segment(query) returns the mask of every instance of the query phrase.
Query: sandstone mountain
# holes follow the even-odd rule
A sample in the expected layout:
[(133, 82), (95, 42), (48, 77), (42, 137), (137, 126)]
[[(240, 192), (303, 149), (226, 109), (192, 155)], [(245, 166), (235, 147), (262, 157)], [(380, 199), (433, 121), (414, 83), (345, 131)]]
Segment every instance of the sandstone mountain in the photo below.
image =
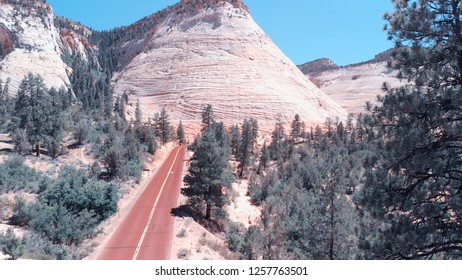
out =
[[(141, 39), (136, 37), (121, 45), (137, 45), (137, 50), (124, 51), (134, 56), (124, 58), (119, 64), (119, 71), (114, 75), (115, 94), (127, 93), (132, 105), (139, 99), (145, 116), (163, 107), (167, 109), (173, 121), (178, 122), (181, 118), (187, 127), (200, 123), (200, 112), (207, 103), (213, 105), (217, 119), (231, 125), (253, 116), (259, 120), (261, 129), (268, 131), (273, 129), (277, 113), (281, 115), (288, 124), (297, 112), (308, 125), (324, 122), (327, 117), (345, 117), (346, 112), (307, 79), (301, 72), (279, 49), (254, 21), (245, 5), (239, 0), (230, 1), (216, 0), (183, 0), (182, 2), (164, 12), (149, 31), (147, 37)], [(145, 26), (147, 19), (130, 27), (136, 33), (136, 26)], [(133, 115), (133, 107), (128, 111)]]
[(387, 83), (393, 87), (398, 87), (405, 84), (397, 78), (398, 72), (390, 67), (391, 55), (392, 50), (388, 50), (375, 56), (374, 58), (368, 61), (341, 67), (327, 59), (317, 60), (298, 66), (307, 76), (317, 86), (350, 113), (357, 114), (366, 111), (365, 106), (367, 101), (376, 104), (377, 100), (377, 96), (383, 94), (383, 84)]
[(308, 126), (324, 122), (326, 118), (345, 117), (346, 111), (318, 88), (290, 61), (253, 20), (249, 10), (241, 0), (183, 0), (179, 3), (128, 26), (105, 32), (97, 32), (70, 20), (55, 16), (51, 7), (44, 0), (0, 0), (0, 76), (1, 80), (11, 79), (10, 87), (13, 93), (24, 76), (29, 72), (42, 75), (47, 86), (72, 88), (73, 58), (78, 57), (84, 61), (92, 61), (92, 67), (102, 67), (113, 76), (112, 83), (115, 96), (128, 95), (127, 113), (131, 119), (134, 115), (134, 106), (139, 99), (145, 121), (163, 108), (167, 109), (172, 123), (176, 125), (181, 119), (191, 134), (200, 122), (200, 113), (207, 104), (214, 106), (216, 118), (228, 125), (239, 123), (245, 118), (256, 117), (262, 130), (269, 131), (273, 129), (277, 113), (288, 124), (297, 113)]
[[(3, 81), (10, 80), (11, 93), (14, 94), (20, 82), (28, 72), (42, 75), (47, 86), (57, 88), (70, 86), (69, 75), (72, 71), (65, 61), (66, 55), (79, 55), (84, 59), (88, 59), (88, 53), (92, 48), (85, 37), (90, 36), (90, 30), (85, 28), (80, 25), (69, 20), (56, 17), (52, 9), (45, 1), (27, 0), (2, 0), (0, 4), (0, 77)], [(82, 35), (78, 34), (74, 30), (81, 30)]]

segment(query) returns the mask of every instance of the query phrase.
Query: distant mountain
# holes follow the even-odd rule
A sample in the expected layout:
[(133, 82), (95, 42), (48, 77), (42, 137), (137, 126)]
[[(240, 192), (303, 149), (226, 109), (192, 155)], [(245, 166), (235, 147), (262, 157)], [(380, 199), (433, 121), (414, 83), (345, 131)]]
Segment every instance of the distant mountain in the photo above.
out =
[(319, 73), (329, 70), (339, 69), (338, 68), (340, 67), (331, 60), (327, 58), (321, 58), (298, 66), (298, 67), (304, 74), (308, 74)]
[(388, 66), (391, 61), (391, 55), (393, 50), (388, 50), (377, 55), (372, 59), (367, 61), (345, 66), (338, 66), (327, 59), (317, 60), (298, 66), (312, 82), (350, 113), (356, 114), (361, 112), (365, 112), (365, 105), (367, 101), (373, 103), (377, 103), (377, 96), (383, 94), (383, 85), (385, 82), (395, 87), (405, 84), (397, 78), (398, 72)]

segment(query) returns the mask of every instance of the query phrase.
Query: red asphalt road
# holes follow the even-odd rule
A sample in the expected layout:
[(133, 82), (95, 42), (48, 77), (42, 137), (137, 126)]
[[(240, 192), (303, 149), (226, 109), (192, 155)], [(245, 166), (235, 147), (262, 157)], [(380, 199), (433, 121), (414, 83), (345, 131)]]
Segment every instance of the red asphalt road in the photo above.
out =
[(175, 147), (171, 153), (158, 170), (148, 185), (120, 225), (105, 246), (98, 259), (103, 260), (167, 260), (169, 257), (171, 242), (173, 235), (174, 218), (171, 214), (171, 209), (177, 207), (177, 200), (180, 192), (186, 147)]

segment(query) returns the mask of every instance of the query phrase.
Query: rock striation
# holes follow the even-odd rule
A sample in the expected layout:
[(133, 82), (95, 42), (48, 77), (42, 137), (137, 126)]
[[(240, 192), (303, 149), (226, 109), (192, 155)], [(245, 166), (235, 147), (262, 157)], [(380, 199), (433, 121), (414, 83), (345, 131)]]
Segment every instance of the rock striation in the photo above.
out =
[(245, 118), (256, 117), (262, 129), (268, 131), (273, 129), (278, 113), (288, 125), (297, 112), (308, 126), (324, 122), (326, 118), (345, 117), (346, 111), (320, 90), (290, 61), (253, 20), (246, 6), (239, 0), (228, 1), (220, 0), (184, 0), (170, 10), (150, 31), (147, 37), (140, 43), (140, 38), (124, 44), (143, 44), (137, 53), (114, 77), (114, 92), (119, 95), (126, 93), (129, 97), (129, 114), (133, 117), (134, 105), (139, 98), (145, 117), (151, 117), (163, 107), (167, 109), (174, 124), (182, 120), (186, 127), (192, 127), (200, 123), (200, 112), (208, 103), (214, 107), (216, 118), (228, 125), (239, 123)]
[(29, 72), (42, 75), (46, 84), (58, 88), (69, 84), (67, 68), (61, 57), (61, 39), (58, 31), (54, 24), (54, 14), (51, 8), (48, 4), (37, 1), (25, 1), (24, 3), (18, 2), (17, 4), (3, 3), (0, 7), (0, 25), (4, 34), (14, 34), (14, 46), (6, 56), (0, 62), (0, 77), (3, 81), (10, 79), (10, 87), (14, 93), (20, 82)]
[(398, 72), (389, 66), (392, 49), (379, 54), (375, 58), (368, 61), (340, 67), (332, 63), (325, 62), (331, 60), (318, 60), (304, 64), (299, 66), (307, 76), (311, 80), (323, 91), (350, 113), (355, 114), (366, 112), (366, 102), (377, 103), (377, 96), (384, 94), (382, 89), (385, 82), (392, 87), (399, 87), (406, 83), (397, 78)]

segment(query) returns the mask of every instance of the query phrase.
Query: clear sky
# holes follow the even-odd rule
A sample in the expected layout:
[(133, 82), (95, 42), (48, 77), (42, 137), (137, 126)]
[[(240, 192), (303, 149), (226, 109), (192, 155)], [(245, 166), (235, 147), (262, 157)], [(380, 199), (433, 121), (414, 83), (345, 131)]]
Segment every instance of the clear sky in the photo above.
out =
[[(383, 26), (385, 22), (382, 18), (385, 11), (392, 11), (393, 7), (390, 0), (243, 0), (249, 8), (254, 19), (287, 56), (297, 64), (301, 64), (319, 58), (327, 57), (340, 65), (344, 65), (364, 61), (372, 58), (377, 54), (391, 47), (392, 43), (387, 41)], [(97, 30), (106, 30), (124, 25), (128, 25), (142, 18), (166, 7), (175, 4), (180, 0), (79, 0), (75, 1), (63, 0), (48, 0), (57, 15), (64, 16), (82, 23)]]

